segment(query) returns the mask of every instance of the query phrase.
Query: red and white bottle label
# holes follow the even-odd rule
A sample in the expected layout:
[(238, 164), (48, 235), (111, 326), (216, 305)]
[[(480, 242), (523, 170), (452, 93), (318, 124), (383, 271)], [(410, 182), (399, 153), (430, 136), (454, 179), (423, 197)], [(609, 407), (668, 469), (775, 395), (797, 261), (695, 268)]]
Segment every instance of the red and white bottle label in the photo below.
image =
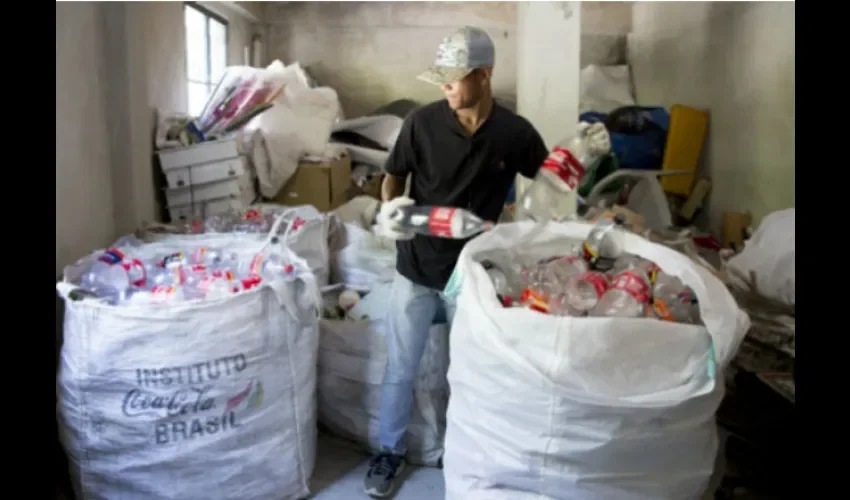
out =
[(556, 146), (545, 160), (541, 168), (544, 168), (553, 172), (568, 185), (571, 189), (575, 190), (578, 186), (585, 174), (585, 168), (569, 150), (560, 146)]
[(140, 259), (132, 259), (132, 260), (120, 262), (121, 267), (125, 270), (132, 281), (132, 285), (138, 287), (143, 287), (146, 285), (147, 273), (144, 265)]
[(450, 207), (434, 207), (431, 211), (428, 221), (429, 232), (434, 236), (447, 238), (451, 238), (455, 235), (452, 234), (452, 223), (457, 209)]
[(626, 271), (617, 275), (613, 280), (610, 287), (613, 289), (623, 290), (634, 298), (640, 303), (645, 303), (649, 301), (651, 289), (650, 285), (642, 276), (630, 271)]
[(586, 282), (592, 285), (599, 299), (609, 287), (609, 282), (605, 275), (601, 273), (590, 271), (578, 275), (577, 280)]

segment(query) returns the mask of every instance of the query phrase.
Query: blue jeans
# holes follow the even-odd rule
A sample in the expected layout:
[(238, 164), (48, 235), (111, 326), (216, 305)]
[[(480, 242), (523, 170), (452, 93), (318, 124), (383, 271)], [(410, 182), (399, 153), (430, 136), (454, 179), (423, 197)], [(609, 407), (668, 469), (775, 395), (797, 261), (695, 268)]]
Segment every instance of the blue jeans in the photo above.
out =
[(392, 295), (385, 327), (388, 355), (388, 361), (381, 388), (379, 437), (381, 448), (392, 453), (402, 455), (406, 452), (405, 443), (405, 434), (410, 420), (414, 402), (414, 383), (417, 377), (421, 360), (428, 342), (431, 325), (441, 319), (450, 324), (454, 316), (455, 304), (451, 301), (445, 299), (440, 291), (421, 286), (396, 273), (392, 287)]

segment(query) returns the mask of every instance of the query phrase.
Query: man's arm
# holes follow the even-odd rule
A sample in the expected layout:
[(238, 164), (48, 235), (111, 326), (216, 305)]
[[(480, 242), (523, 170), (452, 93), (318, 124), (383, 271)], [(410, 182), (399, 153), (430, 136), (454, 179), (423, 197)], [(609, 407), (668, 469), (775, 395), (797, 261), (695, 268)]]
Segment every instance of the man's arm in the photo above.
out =
[(404, 121), (391, 153), (386, 162), (384, 170), (387, 174), (382, 182), (381, 191), (382, 201), (386, 202), (403, 195), (405, 187), (407, 176), (416, 169), (416, 160), (414, 136), (415, 131), (413, 112)]
[(405, 189), (406, 179), (405, 177), (399, 177), (389, 174), (384, 177), (381, 187), (381, 197), (382, 201), (386, 202), (403, 195)]
[(520, 157), (521, 161), (521, 165), (518, 172), (525, 177), (531, 179), (535, 177), (549, 153), (542, 138), (533, 126), (529, 126), (529, 131), (528, 136), (524, 143)]

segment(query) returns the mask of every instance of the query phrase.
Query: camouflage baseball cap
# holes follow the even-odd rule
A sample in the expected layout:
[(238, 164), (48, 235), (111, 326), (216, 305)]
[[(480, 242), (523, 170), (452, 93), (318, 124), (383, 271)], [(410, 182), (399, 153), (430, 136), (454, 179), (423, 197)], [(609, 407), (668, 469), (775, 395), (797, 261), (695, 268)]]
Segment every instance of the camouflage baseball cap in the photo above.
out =
[(435, 62), (428, 70), (418, 76), (419, 79), (433, 84), (440, 85), (448, 84), (462, 79), (478, 68), (485, 67), (490, 67), (494, 66), (495, 52), (493, 42), (486, 32), (479, 28), (469, 26), (465, 26), (444, 39), (438, 48)]

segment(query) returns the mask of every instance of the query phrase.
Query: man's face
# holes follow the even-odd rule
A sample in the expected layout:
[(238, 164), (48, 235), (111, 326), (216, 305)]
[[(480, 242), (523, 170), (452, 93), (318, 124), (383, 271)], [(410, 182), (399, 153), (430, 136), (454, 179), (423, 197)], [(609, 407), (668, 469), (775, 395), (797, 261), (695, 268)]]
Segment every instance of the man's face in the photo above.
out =
[(441, 88), (448, 103), (451, 109), (456, 111), (462, 109), (466, 109), (471, 108), (478, 104), (484, 94), (489, 83), (489, 73), (486, 68), (478, 68), (461, 80), (442, 85)]

